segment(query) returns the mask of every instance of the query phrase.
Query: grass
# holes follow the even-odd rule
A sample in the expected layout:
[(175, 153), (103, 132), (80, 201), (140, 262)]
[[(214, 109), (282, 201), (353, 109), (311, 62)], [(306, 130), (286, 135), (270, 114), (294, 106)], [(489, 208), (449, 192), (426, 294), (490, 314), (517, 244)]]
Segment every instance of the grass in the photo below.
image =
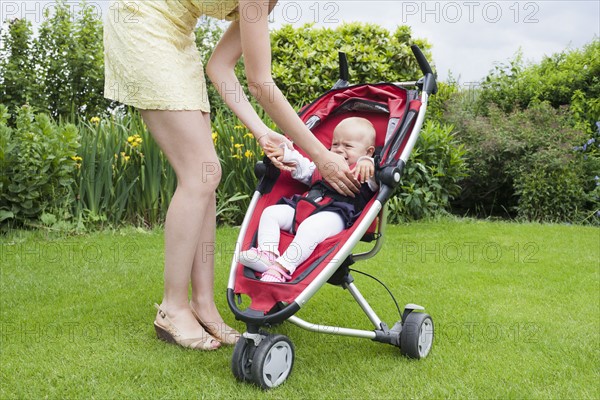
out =
[[(285, 323), (273, 330), (288, 335), (297, 349), (293, 374), (283, 386), (268, 392), (235, 381), (230, 371), (232, 347), (209, 353), (186, 350), (156, 340), (151, 323), (155, 314), (151, 304), (160, 300), (162, 289), (162, 232), (130, 229), (66, 237), (47, 237), (42, 233), (17, 233), (1, 239), (0, 325), (1, 329), (0, 398), (314, 398), (538, 398), (600, 399), (600, 230), (596, 228), (558, 225), (517, 224), (463, 220), (419, 223), (388, 227), (386, 244), (378, 256), (354, 266), (386, 282), (401, 305), (408, 303), (424, 305), (435, 321), (436, 335), (432, 353), (425, 360), (413, 361), (401, 357), (397, 348), (367, 340), (319, 335)], [(311, 322), (366, 329), (371, 325), (347, 292), (327, 285), (297, 315)], [(218, 306), (228, 322), (243, 330), (243, 325), (231, 318), (224, 296), (231, 254), (237, 234), (235, 227), (218, 229), (216, 285)], [(388, 293), (371, 279), (356, 274), (356, 284), (382, 319), (391, 325), (399, 318)]]

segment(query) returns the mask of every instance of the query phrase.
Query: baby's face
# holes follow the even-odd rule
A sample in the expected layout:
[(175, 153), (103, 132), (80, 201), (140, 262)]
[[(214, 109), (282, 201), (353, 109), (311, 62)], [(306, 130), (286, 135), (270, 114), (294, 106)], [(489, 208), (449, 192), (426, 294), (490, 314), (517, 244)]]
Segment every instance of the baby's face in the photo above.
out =
[(372, 156), (374, 149), (374, 147), (370, 140), (363, 135), (361, 131), (347, 126), (339, 126), (334, 130), (331, 151), (344, 157), (349, 165), (355, 164), (360, 157), (365, 155)]

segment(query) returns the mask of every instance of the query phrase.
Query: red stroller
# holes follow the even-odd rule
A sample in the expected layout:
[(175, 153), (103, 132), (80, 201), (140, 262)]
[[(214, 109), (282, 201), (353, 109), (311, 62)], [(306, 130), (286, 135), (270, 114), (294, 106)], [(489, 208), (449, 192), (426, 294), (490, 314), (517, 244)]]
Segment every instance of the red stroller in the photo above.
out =
[[(423, 307), (413, 304), (406, 305), (399, 321), (390, 329), (376, 314), (354, 284), (348, 267), (356, 261), (373, 257), (382, 247), (386, 222), (386, 204), (400, 180), (401, 174), (418, 137), (426, 112), (428, 96), (437, 92), (435, 77), (425, 57), (417, 46), (411, 48), (424, 75), (418, 82), (366, 84), (348, 86), (348, 69), (345, 55), (340, 52), (340, 79), (332, 89), (301, 110), (299, 115), (312, 132), (328, 149), (331, 145), (333, 129), (339, 121), (350, 116), (358, 116), (368, 119), (376, 129), (376, 146), (381, 149), (376, 159), (376, 175), (380, 188), (351, 227), (319, 244), (309, 258), (298, 267), (291, 281), (283, 283), (262, 282), (255, 273), (238, 262), (240, 252), (256, 245), (257, 228), (263, 210), (282, 198), (306, 191), (306, 186), (292, 178), (288, 172), (281, 172), (268, 162), (257, 164), (256, 171), (259, 182), (242, 225), (231, 267), (227, 293), (228, 303), (236, 318), (246, 323), (247, 329), (235, 347), (232, 359), (232, 371), (237, 380), (253, 382), (264, 389), (275, 387), (284, 382), (291, 372), (294, 362), (294, 348), (289, 338), (283, 335), (267, 333), (259, 329), (287, 321), (314, 332), (365, 338), (399, 347), (402, 354), (417, 359), (427, 356), (432, 346), (434, 325), (430, 316), (422, 312)], [(371, 331), (326, 326), (309, 323), (293, 315), (326, 283), (338, 285), (350, 292), (373, 324), (375, 329)], [(375, 243), (370, 251), (352, 255), (353, 248), (360, 240)], [(280, 250), (285, 250), (294, 237), (289, 233), (281, 232)], [(240, 308), (242, 294), (248, 296), (252, 302), (246, 308)], [(415, 87), (420, 90), (408, 90), (404, 87)]]

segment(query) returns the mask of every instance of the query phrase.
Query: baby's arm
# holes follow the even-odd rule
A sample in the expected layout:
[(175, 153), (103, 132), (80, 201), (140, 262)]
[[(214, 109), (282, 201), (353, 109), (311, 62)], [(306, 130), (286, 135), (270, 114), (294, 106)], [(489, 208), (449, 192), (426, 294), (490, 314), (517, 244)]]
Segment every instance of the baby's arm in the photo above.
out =
[(307, 185), (310, 185), (312, 176), (317, 166), (307, 158), (301, 155), (297, 150), (288, 148), (288, 147), (284, 145), (277, 148), (278, 154), (281, 152), (281, 158), (277, 158), (285, 165), (291, 167), (291, 174), (293, 178)]
[(361, 156), (358, 160), (354, 169), (354, 175), (357, 180), (361, 183), (367, 182), (371, 190), (375, 191), (378, 189), (378, 185), (375, 179), (374, 173), (375, 173), (374, 159), (368, 156)]

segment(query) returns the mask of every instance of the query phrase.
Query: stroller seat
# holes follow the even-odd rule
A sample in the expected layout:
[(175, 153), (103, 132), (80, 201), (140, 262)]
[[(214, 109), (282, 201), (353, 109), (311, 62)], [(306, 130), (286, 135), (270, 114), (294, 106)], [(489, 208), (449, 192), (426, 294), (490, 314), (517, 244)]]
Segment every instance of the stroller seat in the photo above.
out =
[[(372, 85), (366, 84), (343, 88), (331, 91), (300, 111), (300, 117), (310, 128), (313, 133), (327, 148), (331, 147), (333, 131), (339, 122), (347, 117), (361, 117), (369, 120), (375, 128), (376, 132), (375, 146), (379, 149), (378, 164), (397, 162), (400, 155), (396, 150), (397, 159), (390, 157), (391, 141), (406, 141), (410, 135), (406, 135), (407, 129), (403, 138), (398, 137), (403, 134), (400, 128), (404, 122), (414, 126), (414, 118), (407, 118), (411, 111), (418, 110), (421, 104), (416, 91), (409, 91), (391, 84), (383, 83)], [(248, 295), (251, 300), (250, 309), (266, 313), (277, 307), (279, 303), (291, 303), (325, 267), (335, 257), (340, 246), (361, 224), (367, 215), (366, 211), (376, 202), (377, 194), (369, 202), (361, 214), (351, 227), (319, 244), (309, 258), (297, 268), (291, 281), (277, 284), (261, 282), (252, 270), (245, 268), (240, 264), (236, 267), (237, 271), (235, 293)], [(256, 246), (256, 235), (261, 214), (265, 208), (278, 202), (281, 198), (303, 193), (307, 190), (307, 186), (293, 179), (288, 171), (273, 171), (274, 166), (269, 165), (272, 171), (261, 179), (272, 180), (269, 192), (265, 191), (252, 213), (246, 236), (242, 244), (241, 251)], [(379, 216), (372, 221), (368, 221), (368, 227), (361, 239), (376, 236), (377, 223), (383, 218)], [(293, 234), (282, 231), (279, 251), (283, 253), (293, 239)], [(302, 149), (295, 147), (302, 155), (307, 156)]]

